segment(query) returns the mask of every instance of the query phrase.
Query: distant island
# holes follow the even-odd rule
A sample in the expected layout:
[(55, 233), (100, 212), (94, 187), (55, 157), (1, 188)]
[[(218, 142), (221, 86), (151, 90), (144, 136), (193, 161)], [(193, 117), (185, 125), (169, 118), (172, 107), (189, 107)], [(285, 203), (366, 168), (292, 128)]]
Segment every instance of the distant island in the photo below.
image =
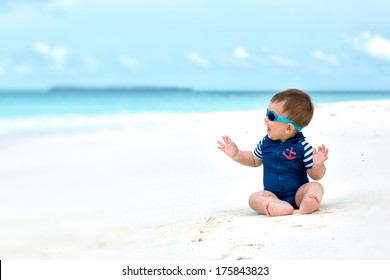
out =
[(101, 91), (108, 92), (106, 91), (113, 92), (162, 92), (171, 91), (169, 92), (176, 91), (193, 91), (192, 87), (187, 87), (165, 86), (74, 86), (70, 86), (64, 85), (66, 86), (54, 86), (49, 89), (50, 92), (75, 92), (73, 91), (82, 92), (103, 92)]

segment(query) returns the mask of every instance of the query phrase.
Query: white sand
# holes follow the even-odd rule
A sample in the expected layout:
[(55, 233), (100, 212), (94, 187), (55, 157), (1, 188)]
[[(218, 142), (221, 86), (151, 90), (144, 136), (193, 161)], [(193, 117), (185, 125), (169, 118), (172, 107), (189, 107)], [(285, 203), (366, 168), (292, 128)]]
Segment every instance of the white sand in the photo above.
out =
[(0, 259), (7, 259), (220, 259), (315, 259), (390, 259), (390, 253), (390, 189), (389, 178), (390, 101), (338, 103), (317, 106), (313, 123), (302, 131), (312, 145), (326, 144), (330, 150), (326, 177), (321, 181), (325, 188), (325, 196), (320, 211), (310, 215), (296, 214), (284, 217), (268, 217), (256, 214), (249, 209), (247, 201), (250, 194), (262, 188), (262, 168), (255, 169), (237, 165), (217, 149), (217, 140), (227, 133), (242, 149), (252, 150), (265, 132), (263, 121), (264, 111), (199, 114), (181, 114), (135, 115), (127, 118), (126, 125), (115, 129), (72, 134), (43, 135), (0, 145), (0, 226)]

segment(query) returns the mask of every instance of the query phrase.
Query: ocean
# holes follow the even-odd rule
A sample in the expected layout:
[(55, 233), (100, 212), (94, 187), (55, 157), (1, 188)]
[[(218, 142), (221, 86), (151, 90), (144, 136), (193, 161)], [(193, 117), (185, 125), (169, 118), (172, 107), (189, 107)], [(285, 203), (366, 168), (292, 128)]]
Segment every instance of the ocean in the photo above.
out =
[[(0, 91), (0, 118), (19, 118), (45, 116), (87, 116), (144, 113), (176, 113), (255, 110), (264, 109), (275, 91), (200, 91), (188, 89), (156, 90), (114, 90), (95, 90), (25, 91)], [(379, 100), (390, 99), (390, 91), (311, 91), (310, 94), (314, 104), (322, 103), (361, 100)]]
[[(277, 91), (205, 91), (175, 88), (163, 88), (155, 89), (151, 88), (139, 89), (114, 88), (110, 89), (65, 89), (60, 90), (24, 91), (0, 91), (0, 138), (12, 138), (39, 135), (43, 133), (58, 133), (77, 132), (94, 129), (119, 128), (124, 124), (129, 116), (139, 113), (151, 114), (156, 113), (201, 113), (227, 111), (234, 111), (257, 110), (265, 109), (271, 97)], [(390, 99), (390, 91), (308, 91), (315, 104), (344, 101), (365, 100), (383, 100)]]

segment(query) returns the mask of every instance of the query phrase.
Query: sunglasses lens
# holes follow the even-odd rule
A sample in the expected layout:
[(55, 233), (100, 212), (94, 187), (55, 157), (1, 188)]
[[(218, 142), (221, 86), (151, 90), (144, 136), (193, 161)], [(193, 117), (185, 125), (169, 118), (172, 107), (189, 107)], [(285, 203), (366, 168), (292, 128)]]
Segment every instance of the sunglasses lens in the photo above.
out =
[(267, 113), (267, 117), (270, 121), (274, 121), (276, 118), (275, 114), (273, 112), (269, 111)]

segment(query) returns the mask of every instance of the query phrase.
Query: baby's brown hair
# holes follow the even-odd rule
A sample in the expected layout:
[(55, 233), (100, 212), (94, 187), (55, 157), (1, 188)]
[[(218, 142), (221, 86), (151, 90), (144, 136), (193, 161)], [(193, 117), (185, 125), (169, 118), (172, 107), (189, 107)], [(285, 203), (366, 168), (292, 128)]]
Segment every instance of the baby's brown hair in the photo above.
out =
[(314, 107), (311, 101), (311, 97), (306, 93), (300, 90), (296, 89), (288, 89), (278, 93), (273, 96), (270, 103), (278, 102), (276, 103), (283, 102), (283, 112), (288, 119), (292, 120), (300, 126), (304, 127), (309, 124), (313, 116), (314, 111)]

